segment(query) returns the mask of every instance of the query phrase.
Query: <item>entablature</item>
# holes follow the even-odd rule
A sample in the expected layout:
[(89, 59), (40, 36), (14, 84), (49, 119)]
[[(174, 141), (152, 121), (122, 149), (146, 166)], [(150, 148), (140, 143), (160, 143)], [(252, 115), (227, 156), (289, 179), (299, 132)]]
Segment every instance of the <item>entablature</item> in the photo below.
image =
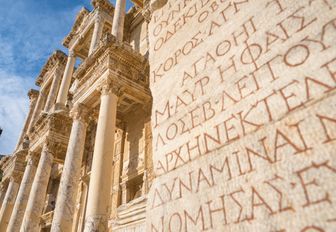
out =
[(63, 160), (65, 155), (68, 142), (71, 130), (72, 121), (70, 117), (68, 116), (66, 112), (54, 112), (50, 114), (42, 114), (36, 123), (31, 133), (29, 138), (30, 142), (29, 150), (33, 152), (38, 150), (44, 143), (48, 143), (52, 150), (55, 158)]
[(132, 105), (137, 104), (145, 105), (151, 101), (151, 96), (149, 88), (149, 76), (148, 78), (149, 69), (148, 60), (143, 56), (132, 49), (130, 45), (125, 42), (117, 42), (114, 36), (107, 34), (93, 54), (84, 61), (78, 68), (74, 74), (74, 77), (77, 81), (77, 87), (74, 91), (73, 102), (80, 102), (89, 105), (94, 105), (93, 101), (99, 101), (97, 89), (104, 79), (109, 78), (120, 86), (122, 87), (122, 94), (119, 100), (120, 107), (117, 109), (122, 112), (126, 112)]
[(42, 88), (48, 84), (52, 78), (53, 74), (56, 72), (61, 72), (64, 68), (66, 64), (67, 59), (67, 55), (61, 51), (60, 50), (56, 50), (48, 59), (46, 63), (43, 67), (39, 75), (36, 80), (36, 85), (41, 87)]
[(28, 153), (28, 150), (26, 149), (22, 149), (17, 152), (8, 160), (6, 162), (3, 167), (3, 176), (2, 181), (3, 181), (12, 177), (14, 178), (18, 178), (22, 176), (25, 169), (25, 160)]

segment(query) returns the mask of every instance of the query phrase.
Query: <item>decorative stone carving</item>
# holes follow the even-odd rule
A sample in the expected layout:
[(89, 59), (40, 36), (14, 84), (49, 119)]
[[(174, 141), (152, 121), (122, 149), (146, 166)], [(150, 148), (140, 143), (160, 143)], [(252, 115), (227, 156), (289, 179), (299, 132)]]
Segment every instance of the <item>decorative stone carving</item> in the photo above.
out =
[(114, 7), (113, 6), (110, 2), (111, 1), (105, 0), (92, 0), (91, 4), (92, 4), (95, 9), (98, 8), (106, 10), (108, 12), (112, 12), (114, 11)]
[(29, 89), (28, 95), (29, 99), (31, 102), (37, 100), (39, 93), (39, 91), (32, 89), (30, 91)]
[(49, 58), (41, 71), (36, 81), (37, 86), (41, 86), (45, 79), (47, 72), (49, 71), (55, 66), (59, 64), (64, 66), (66, 63), (67, 57), (65, 53), (59, 50), (56, 50)]
[(98, 86), (98, 91), (100, 91), (102, 95), (106, 95), (110, 93), (112, 93), (117, 96), (119, 97), (122, 96), (123, 92), (123, 87), (117, 82), (112, 80), (112, 78), (105, 78), (101, 83), (99, 87)]
[(70, 112), (70, 117), (74, 118), (72, 119), (75, 120), (80, 120), (87, 123), (88, 117), (88, 109), (85, 105), (80, 103), (76, 103), (73, 107)]

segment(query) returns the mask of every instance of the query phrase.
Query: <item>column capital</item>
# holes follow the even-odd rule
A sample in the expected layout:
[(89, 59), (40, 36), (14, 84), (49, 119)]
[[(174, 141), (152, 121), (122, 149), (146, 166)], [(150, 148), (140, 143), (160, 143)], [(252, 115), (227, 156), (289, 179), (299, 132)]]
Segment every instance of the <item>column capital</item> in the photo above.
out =
[(10, 181), (12, 181), (16, 183), (20, 183), (20, 182), (22, 178), (22, 174), (17, 173), (13, 173), (11, 177), (10, 176)]
[(55, 142), (51, 141), (49, 140), (51, 139), (46, 139), (46, 140), (43, 145), (42, 152), (45, 152), (50, 153), (54, 156), (55, 156), (57, 151), (59, 150), (58, 147), (59, 149), (59, 144)]
[(87, 122), (88, 116), (88, 109), (84, 104), (80, 103), (76, 103), (73, 107), (70, 112), (70, 116), (74, 119), (72, 120), (79, 120), (85, 122)]
[(27, 165), (32, 165), (37, 166), (38, 164), (38, 162), (39, 158), (38, 153), (34, 152), (28, 152), (28, 154), (26, 158)]
[(123, 93), (123, 88), (120, 83), (116, 82), (111, 80), (111, 78), (105, 78), (102, 82), (98, 88), (98, 89), (101, 93), (101, 95), (106, 95), (110, 93), (112, 93), (118, 97), (121, 97)]
[(69, 50), (68, 55), (69, 59), (70, 57), (73, 58), (75, 57), (75, 52), (73, 50)]
[(31, 104), (33, 101), (34, 103), (35, 99), (36, 101), (39, 95), (39, 91), (32, 89), (31, 88), (28, 92), (28, 96)]
[(95, 24), (100, 24), (103, 20), (103, 18), (100, 13), (99, 9), (96, 10), (98, 10), (95, 16), (94, 21)]

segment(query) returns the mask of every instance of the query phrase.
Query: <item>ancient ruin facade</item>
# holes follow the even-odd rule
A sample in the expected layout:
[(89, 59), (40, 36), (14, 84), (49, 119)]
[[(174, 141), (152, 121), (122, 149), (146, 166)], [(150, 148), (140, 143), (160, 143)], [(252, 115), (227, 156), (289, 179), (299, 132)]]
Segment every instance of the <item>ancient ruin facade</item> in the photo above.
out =
[(134, 1), (135, 6), (126, 13), (124, 0), (117, 0), (115, 7), (109, 0), (92, 0), (93, 10), (81, 9), (71, 30), (62, 43), (69, 52), (56, 51), (49, 57), (36, 80), (39, 90), (29, 90), (30, 106), (26, 121), (13, 154), (0, 161), (3, 176), (0, 188), (0, 231), (106, 232), (146, 231), (155, 232), (208, 231), (325, 232), (336, 231), (336, 94), (336, 2), (332, 0), (143, 0)]

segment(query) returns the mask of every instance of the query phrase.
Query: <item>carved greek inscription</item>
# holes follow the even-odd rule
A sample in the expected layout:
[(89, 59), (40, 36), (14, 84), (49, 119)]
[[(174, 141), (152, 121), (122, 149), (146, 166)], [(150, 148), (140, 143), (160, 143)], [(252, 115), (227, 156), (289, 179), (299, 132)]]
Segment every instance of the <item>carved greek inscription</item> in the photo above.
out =
[[(194, 0), (170, 1), (161, 9), (154, 13), (150, 27), (151, 49), (154, 55), (151, 61), (151, 86), (154, 100), (152, 114), (154, 165), (157, 181), (153, 184), (147, 205), (149, 218), (147, 225), (150, 231), (267, 231), (271, 232), (306, 231), (333, 231), (336, 227), (335, 189), (336, 163), (334, 154), (336, 143), (336, 113), (335, 109), (336, 79), (336, 2), (331, 0), (304, 0), (295, 2), (287, 0)], [(286, 223), (290, 217), (294, 223)], [(305, 220), (298, 223), (301, 216)]]

